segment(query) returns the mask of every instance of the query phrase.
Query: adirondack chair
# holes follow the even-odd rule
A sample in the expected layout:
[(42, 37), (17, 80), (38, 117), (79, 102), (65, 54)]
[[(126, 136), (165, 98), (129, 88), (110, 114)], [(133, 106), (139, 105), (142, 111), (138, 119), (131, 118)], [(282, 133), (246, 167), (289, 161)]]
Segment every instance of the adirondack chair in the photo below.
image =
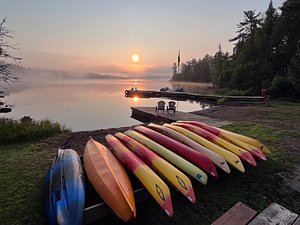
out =
[(176, 110), (176, 102), (173, 101), (169, 101), (168, 103), (167, 110), (168, 114), (170, 110), (172, 110), (174, 114)]
[(159, 110), (162, 110), (164, 114), (165, 106), (165, 102), (163, 101), (159, 101), (157, 104), (156, 109), (157, 113)]

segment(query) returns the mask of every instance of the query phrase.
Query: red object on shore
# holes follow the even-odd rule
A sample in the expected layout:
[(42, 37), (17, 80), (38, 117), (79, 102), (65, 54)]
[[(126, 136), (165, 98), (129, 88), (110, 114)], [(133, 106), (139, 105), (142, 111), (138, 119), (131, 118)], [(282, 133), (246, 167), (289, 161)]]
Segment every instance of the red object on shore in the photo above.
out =
[(267, 89), (265, 88), (263, 88), (261, 92), (261, 96), (264, 97), (268, 96), (267, 95)]
[(218, 175), (216, 169), (211, 160), (204, 155), (189, 147), (164, 135), (151, 129), (141, 126), (136, 126), (134, 129), (142, 133), (147, 136), (154, 141), (162, 145), (190, 162), (196, 166), (202, 169), (217, 179)]

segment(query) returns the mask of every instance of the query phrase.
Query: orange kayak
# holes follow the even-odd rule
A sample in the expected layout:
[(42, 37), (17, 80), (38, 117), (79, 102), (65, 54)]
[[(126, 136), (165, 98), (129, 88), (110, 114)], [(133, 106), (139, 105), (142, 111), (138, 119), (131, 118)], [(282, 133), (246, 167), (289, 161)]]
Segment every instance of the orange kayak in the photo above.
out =
[(136, 217), (136, 210), (133, 191), (129, 178), (124, 168), (111, 152), (103, 145), (97, 142), (90, 138), (85, 147), (84, 154), (84, 162), (85, 170), (90, 181), (94, 187), (97, 192), (101, 197), (114, 212), (124, 221), (128, 221)]

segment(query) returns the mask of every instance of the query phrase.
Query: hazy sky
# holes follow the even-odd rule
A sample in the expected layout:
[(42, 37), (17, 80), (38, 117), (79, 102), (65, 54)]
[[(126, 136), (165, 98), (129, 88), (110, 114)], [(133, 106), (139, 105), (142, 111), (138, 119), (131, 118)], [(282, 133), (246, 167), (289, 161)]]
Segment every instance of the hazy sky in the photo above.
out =
[[(72, 70), (119, 74), (158, 75), (170, 76), (172, 72), (170, 68), (177, 59), (178, 49), (181, 49), (181, 61), (202, 57), (207, 53), (214, 54), (218, 49), (220, 42), (224, 51), (232, 52), (232, 44), (228, 42), (228, 39), (235, 36), (236, 24), (243, 19), (243, 11), (252, 10), (263, 12), (268, 8), (269, 0), (148, 0), (31, 0), (1, 0), (0, 7), (0, 18), (7, 18), (7, 27), (14, 32), (15, 39), (11, 43), (19, 43), (20, 50), (14, 53), (23, 57), (22, 65), (26, 66), (64, 70)], [(130, 56), (134, 52), (138, 52), (141, 56), (140, 62), (136, 64), (131, 63)], [(280, 7), (285, 0), (273, 0), (274, 7)]]

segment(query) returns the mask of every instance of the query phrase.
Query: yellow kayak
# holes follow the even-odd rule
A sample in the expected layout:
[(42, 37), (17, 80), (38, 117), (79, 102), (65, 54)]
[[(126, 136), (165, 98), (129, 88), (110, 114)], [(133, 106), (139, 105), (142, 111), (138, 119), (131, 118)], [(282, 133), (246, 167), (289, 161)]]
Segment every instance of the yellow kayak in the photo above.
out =
[(260, 149), (263, 153), (267, 154), (271, 154), (271, 152), (263, 143), (258, 140), (251, 138), (250, 137), (239, 134), (229, 131), (219, 128), (222, 131), (241, 141), (251, 145), (255, 147)]
[(234, 167), (240, 171), (244, 173), (245, 171), (244, 167), (239, 157), (233, 153), (228, 151), (221, 147), (211, 142), (192, 132), (184, 128), (170, 124), (168, 127), (184, 135), (193, 140), (201, 145), (202, 145), (214, 152), (224, 157), (227, 162)]
[(222, 147), (227, 150), (232, 152), (237, 155), (243, 160), (251, 165), (255, 167), (257, 166), (256, 162), (253, 157), (251, 153), (230, 143), (203, 129), (194, 125), (189, 124), (185, 123), (175, 123), (175, 125), (180, 126), (189, 130), (216, 144)]
[(187, 137), (183, 135), (168, 127), (169, 125), (170, 124), (165, 124), (162, 126), (151, 123), (148, 126), (153, 129), (157, 130), (162, 133), (165, 134), (173, 139), (178, 141), (198, 151), (209, 158), (214, 164), (227, 173), (230, 173), (230, 170), (226, 161), (223, 157), (216, 153), (199, 144)]
[(176, 122), (182, 123), (186, 123), (191, 124), (206, 130), (207, 131), (227, 141), (244, 149), (248, 151), (254, 156), (262, 160), (267, 160), (265, 156), (262, 151), (258, 148), (244, 142), (231, 135), (224, 130), (222, 130), (219, 128), (209, 125), (206, 124), (202, 122), (196, 121), (178, 121)]
[(148, 191), (160, 206), (161, 206), (168, 216), (173, 217), (173, 210), (170, 192), (168, 186), (163, 182), (159, 176), (155, 173), (142, 161), (126, 147), (120, 142), (117, 138), (110, 134), (105, 137), (113, 152), (120, 161), (125, 166), (140, 180), (143, 185)]
[(147, 148), (143, 145), (136, 141), (132, 138), (122, 133), (119, 132), (114, 135), (118, 138), (137, 156), (149, 166), (156, 172), (171, 184), (182, 194), (186, 197), (193, 203), (197, 202), (195, 196), (193, 189), (190, 179), (179, 170), (171, 164)]
[(144, 145), (151, 150), (155, 152), (165, 159), (185, 172), (200, 182), (205, 185), (207, 184), (207, 175), (200, 169), (191, 163), (176, 154), (164, 147), (160, 145), (148, 138), (141, 134), (137, 132), (132, 130), (129, 130), (123, 133), (127, 135)]

